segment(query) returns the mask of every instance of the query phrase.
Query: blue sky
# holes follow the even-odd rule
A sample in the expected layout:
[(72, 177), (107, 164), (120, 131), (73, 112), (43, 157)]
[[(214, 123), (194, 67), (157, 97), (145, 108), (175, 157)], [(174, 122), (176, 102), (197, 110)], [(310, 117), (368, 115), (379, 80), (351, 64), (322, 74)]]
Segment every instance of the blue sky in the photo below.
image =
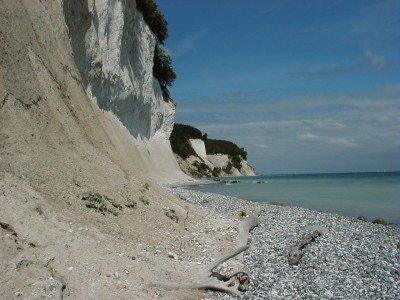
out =
[(176, 121), (194, 126), (207, 133), (210, 138), (230, 140), (247, 149), (250, 162), (260, 174), (399, 170), (400, 148), (400, 1), (302, 1), (176, 0), (164, 1), (158, 0), (159, 8), (169, 23), (169, 37), (165, 46), (172, 58), (177, 77), (175, 84), (171, 89), (171, 94), (177, 105)]

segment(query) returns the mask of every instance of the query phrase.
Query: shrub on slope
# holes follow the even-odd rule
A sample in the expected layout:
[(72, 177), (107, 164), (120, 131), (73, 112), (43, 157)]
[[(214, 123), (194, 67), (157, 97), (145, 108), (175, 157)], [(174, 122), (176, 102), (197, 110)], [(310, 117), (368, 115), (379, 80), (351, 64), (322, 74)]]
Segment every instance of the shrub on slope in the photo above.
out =
[(170, 141), (173, 152), (177, 154), (184, 159), (188, 158), (191, 155), (196, 155), (195, 151), (194, 151), (189, 142), (189, 139), (201, 139), (202, 137), (201, 131), (191, 126), (177, 123), (175, 123), (173, 130), (170, 137)]

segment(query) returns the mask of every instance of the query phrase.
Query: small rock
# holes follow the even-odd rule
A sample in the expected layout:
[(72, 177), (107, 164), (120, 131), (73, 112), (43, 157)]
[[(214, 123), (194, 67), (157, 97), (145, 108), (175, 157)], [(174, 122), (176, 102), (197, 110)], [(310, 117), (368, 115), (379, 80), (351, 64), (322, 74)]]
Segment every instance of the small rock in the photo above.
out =
[(71, 266), (71, 267), (68, 268), (68, 271), (71, 271), (75, 268)]
[(177, 254), (176, 254), (173, 252), (168, 252), (168, 254), (167, 254), (169, 258), (173, 258), (173, 259), (177, 260), (178, 258)]
[(114, 273), (114, 278), (117, 279), (121, 278), (120, 277), (119, 273), (117, 272)]
[(328, 291), (325, 291), (324, 295), (329, 299), (333, 298), (334, 296), (334, 295), (331, 291), (327, 290)]
[(274, 289), (272, 289), (271, 292), (271, 296), (275, 298), (276, 297), (278, 296), (278, 291), (277, 291)]

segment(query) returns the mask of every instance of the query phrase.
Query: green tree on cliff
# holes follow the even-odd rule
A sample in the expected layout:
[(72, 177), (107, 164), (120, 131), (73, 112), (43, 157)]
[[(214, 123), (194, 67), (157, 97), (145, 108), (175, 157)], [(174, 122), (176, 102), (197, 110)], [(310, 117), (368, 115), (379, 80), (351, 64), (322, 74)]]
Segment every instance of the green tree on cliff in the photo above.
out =
[(164, 51), (160, 46), (156, 46), (155, 50), (154, 59), (153, 73), (154, 73), (156, 78), (158, 79), (165, 98), (169, 98), (169, 94), (168, 87), (171, 86), (176, 78), (176, 75), (171, 65), (171, 58)]
[(165, 41), (168, 36), (168, 23), (163, 16), (158, 10), (157, 4), (152, 0), (136, 0), (137, 9), (142, 12), (145, 21), (153, 32), (157, 39), (157, 43), (155, 47), (154, 56), (153, 74), (159, 81), (163, 94), (165, 100), (167, 100), (170, 96), (168, 88), (171, 86), (176, 78), (176, 74), (172, 67), (172, 62), (170, 56), (162, 49), (161, 45), (164, 45)]

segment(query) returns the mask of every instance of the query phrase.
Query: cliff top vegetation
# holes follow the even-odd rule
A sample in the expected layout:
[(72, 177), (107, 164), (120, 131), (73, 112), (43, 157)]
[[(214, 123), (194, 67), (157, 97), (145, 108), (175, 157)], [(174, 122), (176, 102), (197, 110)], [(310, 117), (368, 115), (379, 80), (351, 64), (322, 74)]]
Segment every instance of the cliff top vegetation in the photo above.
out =
[(233, 158), (234, 162), (238, 161), (237, 165), (239, 165), (240, 160), (239, 155), (244, 159), (247, 159), (247, 152), (242, 148), (238, 147), (235, 143), (228, 141), (224, 140), (208, 139), (207, 134), (203, 134), (200, 130), (192, 126), (183, 124), (175, 123), (170, 139), (171, 144), (173, 152), (185, 159), (191, 155), (196, 155), (190, 144), (188, 140), (191, 139), (202, 139), (205, 144), (207, 154), (226, 154)]
[(226, 154), (232, 157), (236, 157), (240, 156), (244, 159), (246, 160), (247, 158), (247, 152), (242, 148), (238, 147), (235, 143), (228, 141), (225, 140), (209, 139), (204, 140), (207, 154), (217, 154), (219, 153)]
[(159, 81), (165, 101), (170, 98), (168, 87), (171, 87), (176, 78), (176, 74), (172, 66), (172, 61), (169, 55), (161, 48), (168, 36), (168, 23), (165, 18), (164, 15), (159, 12), (157, 4), (152, 0), (136, 0), (137, 8), (143, 15), (143, 18), (157, 38), (157, 42), (154, 53), (154, 57), (153, 74)]
[(177, 154), (184, 159), (185, 159), (192, 155), (196, 155), (195, 151), (194, 151), (189, 142), (189, 139), (201, 139), (202, 137), (201, 131), (189, 125), (180, 124), (175, 122), (173, 130), (170, 137), (170, 141), (173, 152)]

